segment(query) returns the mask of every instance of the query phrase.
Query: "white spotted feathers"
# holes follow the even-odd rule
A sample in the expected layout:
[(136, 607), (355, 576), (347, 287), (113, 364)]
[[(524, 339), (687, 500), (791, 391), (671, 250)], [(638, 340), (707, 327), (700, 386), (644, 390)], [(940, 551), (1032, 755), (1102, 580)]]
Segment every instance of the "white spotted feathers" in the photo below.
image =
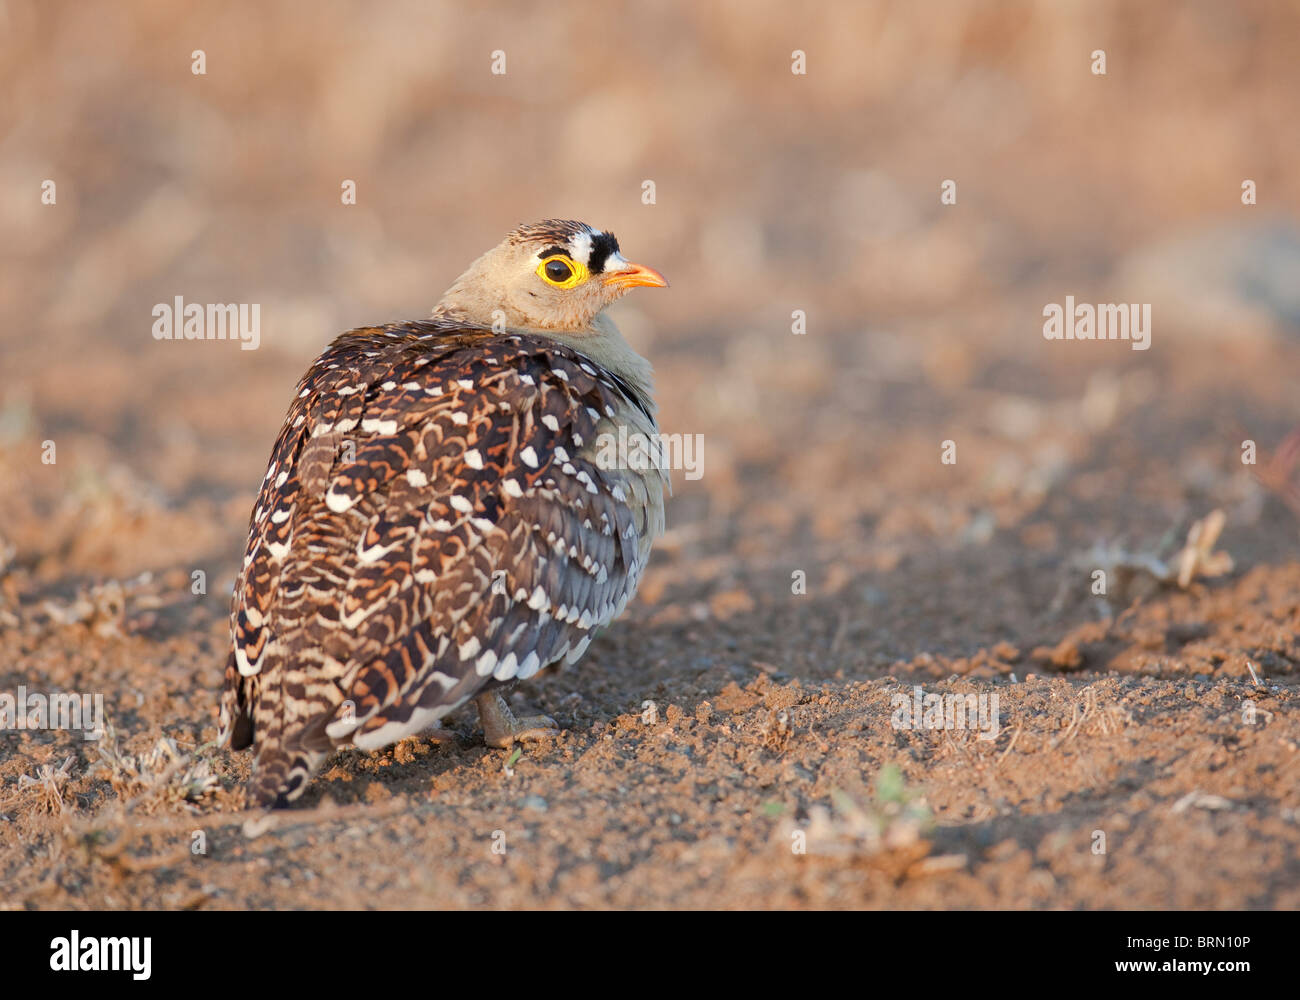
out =
[[(330, 750), (344, 745), (374, 750), (427, 728), (470, 699), (583, 655), (595, 631), (618, 616), (634, 593), (663, 522), (663, 475), (659, 470), (601, 469), (594, 458), (602, 433), (657, 433), (644, 361), (619, 374), (594, 356), (619, 351), (618, 343), (596, 344), (591, 356), (562, 334), (518, 327), (497, 334), (468, 309), (440, 308), (434, 320), (355, 330), (339, 337), (312, 365), (298, 387), (257, 498), (232, 611), (232, 644), (221, 703), (220, 740), (234, 748), (256, 747), (250, 798), (259, 805), (282, 805), (299, 796)], [(558, 241), (582, 243), (589, 256), (604, 235), (586, 226), (564, 236), (561, 223), (503, 245), (532, 257)], [(585, 329), (589, 339), (619, 337), (605, 318), (592, 314)], [(537, 278), (535, 261), (526, 259), (528, 277)]]

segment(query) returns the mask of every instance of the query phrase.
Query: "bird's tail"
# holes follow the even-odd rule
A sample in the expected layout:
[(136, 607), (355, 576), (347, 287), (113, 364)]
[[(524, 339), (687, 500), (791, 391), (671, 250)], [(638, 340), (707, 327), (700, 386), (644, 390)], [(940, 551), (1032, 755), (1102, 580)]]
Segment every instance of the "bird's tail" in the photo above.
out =
[(249, 783), (247, 787), (249, 807), (282, 808), (301, 796), (311, 778), (318, 770), (326, 757), (326, 753), (299, 748), (290, 748), (279, 742), (277, 732), (264, 741), (260, 740)]

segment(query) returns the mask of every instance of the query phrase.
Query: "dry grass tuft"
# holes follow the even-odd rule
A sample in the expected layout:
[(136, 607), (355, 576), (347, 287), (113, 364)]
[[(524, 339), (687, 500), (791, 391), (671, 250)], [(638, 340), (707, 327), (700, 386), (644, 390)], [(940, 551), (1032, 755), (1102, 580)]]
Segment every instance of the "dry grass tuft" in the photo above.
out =
[(174, 739), (165, 737), (158, 739), (152, 749), (140, 756), (120, 752), (116, 730), (110, 724), (98, 745), (100, 762), (114, 791), (126, 804), (127, 809), (150, 813), (160, 808), (181, 808), (191, 812), (197, 812), (195, 804), (220, 788), (219, 780), (212, 772), (210, 761), (181, 749)]
[(39, 765), (35, 776), (24, 774), (19, 777), (16, 792), (4, 801), (6, 809), (12, 805), (32, 805), (38, 812), (54, 816), (63, 816), (66, 807), (63, 792), (71, 777), (72, 756), (68, 756), (57, 768), (49, 764)]

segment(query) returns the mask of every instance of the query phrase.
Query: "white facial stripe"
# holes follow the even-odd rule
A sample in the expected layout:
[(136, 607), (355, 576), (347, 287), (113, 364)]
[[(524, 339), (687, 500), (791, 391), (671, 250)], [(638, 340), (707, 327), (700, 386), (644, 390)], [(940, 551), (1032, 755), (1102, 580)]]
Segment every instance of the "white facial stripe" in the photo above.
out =
[(582, 231), (575, 235), (570, 241), (570, 246), (575, 260), (580, 262), (585, 266), (589, 265), (593, 243), (592, 234)]
[(623, 270), (628, 267), (630, 262), (618, 252), (613, 252), (606, 257), (603, 273), (607, 274)]

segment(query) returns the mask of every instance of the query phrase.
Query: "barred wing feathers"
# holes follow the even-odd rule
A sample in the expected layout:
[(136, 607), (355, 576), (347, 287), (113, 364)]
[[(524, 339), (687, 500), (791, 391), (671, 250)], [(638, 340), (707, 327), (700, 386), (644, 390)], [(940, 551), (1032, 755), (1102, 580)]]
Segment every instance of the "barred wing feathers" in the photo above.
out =
[(654, 421), (624, 384), (576, 351), (538, 335), (502, 334), (445, 320), (352, 331), (337, 339), (304, 376), (275, 448), (255, 508), (232, 614), (233, 643), (222, 701), (221, 737), (237, 749), (257, 741), (253, 797), (266, 804), (294, 799), (330, 748), (347, 744), (371, 750), (421, 730), (490, 686), (530, 677), (551, 664), (580, 657), (595, 630), (618, 615), (634, 592), (663, 518), (661, 473), (598, 467), (596, 441), (620, 425), (654, 434)]

